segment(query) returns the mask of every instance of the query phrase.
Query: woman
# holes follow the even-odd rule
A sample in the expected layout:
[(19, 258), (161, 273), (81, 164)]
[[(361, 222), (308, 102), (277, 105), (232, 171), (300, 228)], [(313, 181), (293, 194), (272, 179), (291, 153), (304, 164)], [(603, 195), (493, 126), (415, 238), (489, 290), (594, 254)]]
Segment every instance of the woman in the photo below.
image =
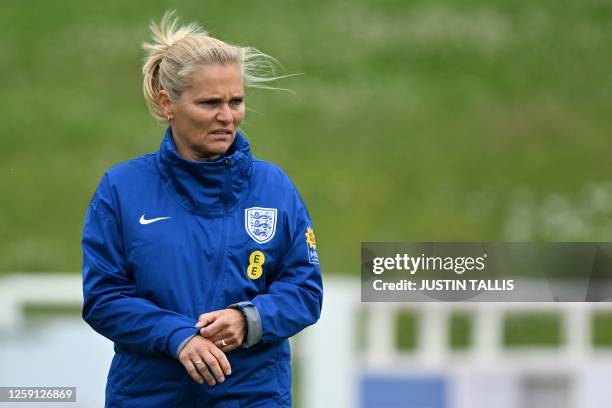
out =
[(255, 49), (230, 45), (209, 36), (197, 25), (178, 27), (172, 13), (166, 13), (159, 26), (151, 25), (155, 43), (143, 45), (148, 54), (143, 68), (145, 99), (154, 117), (169, 124), (159, 150), (113, 167), (104, 176), (89, 206), (83, 233), (83, 318), (98, 332), (114, 342), (115, 352), (106, 387), (106, 406), (135, 407), (291, 407), (291, 370), (288, 338), (319, 319), (322, 302), (322, 284), (312, 224), (298, 192), (284, 172), (274, 165), (252, 158), (247, 139), (237, 130), (245, 115), (244, 85), (258, 85), (269, 79), (256, 76), (271, 59)]

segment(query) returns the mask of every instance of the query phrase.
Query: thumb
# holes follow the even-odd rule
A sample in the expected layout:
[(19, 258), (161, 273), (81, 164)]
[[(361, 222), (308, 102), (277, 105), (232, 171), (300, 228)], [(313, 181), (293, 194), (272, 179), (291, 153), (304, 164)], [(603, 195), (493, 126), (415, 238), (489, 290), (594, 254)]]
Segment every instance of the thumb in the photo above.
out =
[(215, 312), (209, 312), (211, 313), (207, 313), (200, 315), (198, 321), (195, 326), (197, 328), (201, 328), (210, 324), (215, 321), (216, 317), (217, 317)]
[(199, 332), (202, 337), (209, 338), (209, 339), (216, 335), (221, 331), (222, 327), (222, 320), (216, 320), (216, 321), (210, 324), (205, 327), (201, 328)]

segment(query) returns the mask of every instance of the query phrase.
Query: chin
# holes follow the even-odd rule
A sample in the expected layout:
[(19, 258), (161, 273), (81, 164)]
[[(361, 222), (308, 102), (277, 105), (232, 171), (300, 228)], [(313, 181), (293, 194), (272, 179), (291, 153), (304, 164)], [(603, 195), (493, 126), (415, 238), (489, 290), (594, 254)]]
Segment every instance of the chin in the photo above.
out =
[(218, 156), (223, 154), (227, 152), (230, 147), (232, 143), (215, 143), (206, 147), (205, 151), (207, 151), (210, 155), (214, 156)]

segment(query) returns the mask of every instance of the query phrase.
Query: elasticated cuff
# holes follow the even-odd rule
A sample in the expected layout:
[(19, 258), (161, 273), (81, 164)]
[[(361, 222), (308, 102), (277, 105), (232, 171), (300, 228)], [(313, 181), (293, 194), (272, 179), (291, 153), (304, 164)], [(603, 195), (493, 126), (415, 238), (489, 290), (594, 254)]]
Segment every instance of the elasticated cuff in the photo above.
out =
[(179, 354), (182, 349), (185, 345), (193, 336), (197, 335), (199, 330), (194, 327), (186, 327), (177, 330), (171, 335), (169, 343), (169, 349), (172, 354), (178, 359)]
[(247, 324), (247, 335), (241, 347), (248, 348), (256, 344), (261, 340), (262, 334), (262, 324), (260, 315), (255, 305), (249, 301), (243, 301), (229, 306), (229, 308), (235, 308), (240, 310), (244, 316)]

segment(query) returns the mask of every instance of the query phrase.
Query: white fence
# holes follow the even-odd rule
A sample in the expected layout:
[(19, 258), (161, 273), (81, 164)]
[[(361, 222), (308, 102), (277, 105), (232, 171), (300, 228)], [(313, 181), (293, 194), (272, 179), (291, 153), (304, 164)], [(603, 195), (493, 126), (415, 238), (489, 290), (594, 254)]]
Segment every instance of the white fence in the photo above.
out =
[[(34, 306), (43, 307), (52, 306), (81, 308), (82, 302), (81, 278), (79, 274), (26, 274), (20, 273), (0, 279), (0, 386), (42, 386), (77, 387), (77, 403), (52, 403), (52, 407), (104, 407), (104, 393), (107, 372), (113, 355), (112, 343), (92, 330), (79, 316), (26, 317), (25, 306)], [(0, 403), (0, 406), (14, 406), (20, 408), (40, 406), (40, 403)]]
[(24, 305), (37, 306), (81, 306), (83, 301), (81, 276), (77, 274), (58, 273), (36, 274), (26, 274), (22, 273), (8, 276), (0, 280), (0, 330), (14, 329), (25, 323), (24, 314)]

